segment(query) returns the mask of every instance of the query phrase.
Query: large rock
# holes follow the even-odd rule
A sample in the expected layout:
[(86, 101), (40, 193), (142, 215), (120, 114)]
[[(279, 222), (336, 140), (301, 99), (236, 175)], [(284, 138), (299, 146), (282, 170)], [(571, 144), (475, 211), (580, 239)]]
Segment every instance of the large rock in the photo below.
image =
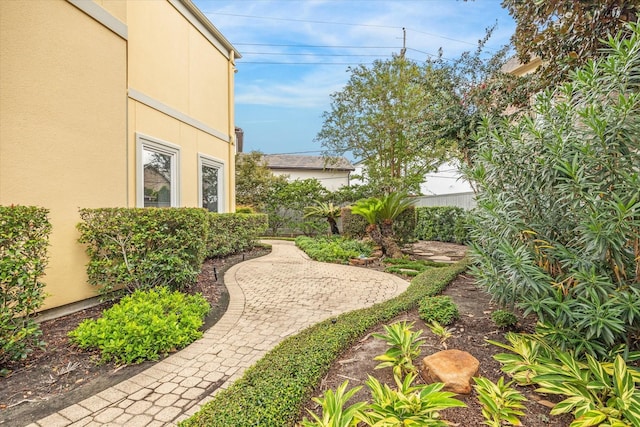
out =
[(477, 359), (467, 352), (453, 349), (438, 352), (424, 358), (422, 363), (421, 370), (422, 377), (428, 382), (441, 382), (445, 383), (444, 390), (453, 392), (459, 394), (469, 394), (471, 391), (471, 378), (477, 375), (479, 364)]

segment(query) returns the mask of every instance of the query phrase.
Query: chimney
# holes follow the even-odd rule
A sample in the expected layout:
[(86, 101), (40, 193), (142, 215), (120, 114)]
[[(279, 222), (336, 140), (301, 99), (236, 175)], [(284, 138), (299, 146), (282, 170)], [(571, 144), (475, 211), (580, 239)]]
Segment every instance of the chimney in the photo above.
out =
[(243, 145), (244, 131), (239, 127), (235, 127), (236, 145), (236, 151), (239, 153), (243, 152)]

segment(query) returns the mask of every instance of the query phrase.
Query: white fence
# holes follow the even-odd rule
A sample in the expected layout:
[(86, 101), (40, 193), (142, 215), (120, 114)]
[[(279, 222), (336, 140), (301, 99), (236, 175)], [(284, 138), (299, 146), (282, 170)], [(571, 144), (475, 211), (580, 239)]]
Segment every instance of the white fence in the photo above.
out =
[(476, 207), (475, 194), (474, 192), (468, 192), (464, 193), (448, 194), (443, 195), (425, 196), (418, 196), (414, 198), (414, 206), (419, 207), (444, 206), (453, 206), (460, 207), (466, 210), (470, 210)]

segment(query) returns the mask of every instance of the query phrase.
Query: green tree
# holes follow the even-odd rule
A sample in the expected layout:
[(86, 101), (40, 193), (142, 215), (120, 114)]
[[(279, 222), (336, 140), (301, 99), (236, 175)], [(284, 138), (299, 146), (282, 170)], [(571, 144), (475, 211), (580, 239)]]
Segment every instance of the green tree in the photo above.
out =
[(304, 208), (310, 205), (315, 201), (324, 201), (327, 196), (328, 192), (316, 178), (301, 180), (298, 179), (290, 182), (284, 181), (275, 183), (267, 194), (264, 206), (264, 211), (268, 214), (269, 220), (269, 226), (273, 234), (276, 235), (281, 228), (288, 228), (291, 232), (298, 231), (308, 234), (314, 234), (324, 227), (322, 221), (314, 220), (304, 221)]
[(620, 31), (624, 31), (623, 37), (630, 37), (630, 32), (626, 30), (625, 23), (636, 21), (640, 13), (640, 5), (639, 1), (616, 0), (581, 1), (567, 0), (533, 1), (511, 0), (503, 0), (502, 5), (516, 21), (517, 26), (512, 41), (521, 62), (525, 63), (536, 57), (542, 59), (542, 65), (536, 74), (535, 84), (532, 88), (534, 92), (567, 79), (571, 70), (586, 63), (590, 59), (594, 59), (603, 55), (607, 37)]
[(350, 69), (351, 77), (343, 90), (332, 94), (331, 110), (323, 114), (324, 124), (316, 138), (322, 145), (327, 155), (343, 155), (348, 152), (363, 160), (367, 182), (378, 188), (378, 192), (387, 193), (394, 191), (417, 191), (427, 172), (434, 170), (446, 158), (455, 137), (457, 115), (449, 113), (451, 106), (459, 105), (460, 101), (455, 94), (453, 84), (447, 77), (446, 70), (428, 64), (423, 67), (400, 56), (394, 56), (391, 60), (377, 61), (370, 67), (363, 65)]
[(274, 186), (281, 185), (286, 182), (286, 176), (275, 176), (267, 167), (262, 153), (255, 151), (248, 153), (243, 153), (236, 156), (236, 203), (240, 206), (250, 206), (260, 211), (264, 210), (267, 196), (271, 191)]
[(517, 121), (507, 120), (492, 124), (487, 122), (479, 131), (477, 161), (469, 176), (480, 185), (477, 214), (472, 236), (478, 282), (486, 287), (497, 302), (507, 306), (518, 304), (528, 313), (534, 312), (541, 322), (540, 332), (558, 348), (609, 358), (624, 345), (627, 349), (640, 344), (640, 172), (640, 24), (630, 24), (626, 32), (608, 40), (608, 56), (590, 62), (570, 75), (570, 82), (539, 95), (533, 106), (533, 113)]

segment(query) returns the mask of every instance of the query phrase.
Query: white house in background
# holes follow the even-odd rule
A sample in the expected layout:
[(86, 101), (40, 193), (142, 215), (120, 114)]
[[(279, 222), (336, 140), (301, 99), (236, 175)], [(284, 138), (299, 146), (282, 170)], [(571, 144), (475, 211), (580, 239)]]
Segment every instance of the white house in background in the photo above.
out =
[(266, 154), (262, 156), (266, 163), (266, 166), (272, 171), (274, 175), (288, 175), (290, 181), (298, 179), (302, 180), (312, 178), (317, 179), (328, 191), (334, 191), (344, 186), (350, 185), (350, 174), (356, 169), (346, 158), (342, 157), (337, 158), (333, 161), (327, 162), (325, 157), (319, 156), (299, 155), (277, 154)]
[(455, 161), (444, 163), (435, 171), (425, 175), (425, 181), (421, 184), (420, 189), (421, 193), (426, 196), (433, 196), (454, 194), (467, 193), (472, 193), (473, 189), (468, 181), (465, 179), (460, 171), (459, 163)]
[[(414, 198), (414, 206), (457, 206), (466, 209), (471, 209), (475, 207), (475, 194), (471, 184), (462, 176), (458, 161), (452, 160), (452, 161), (444, 163), (435, 171), (425, 175), (425, 181), (420, 186), (420, 191), (423, 195)], [(363, 168), (363, 164), (359, 162), (355, 164), (354, 175), (362, 176)], [(363, 184), (361, 180), (352, 179), (351, 184)]]

